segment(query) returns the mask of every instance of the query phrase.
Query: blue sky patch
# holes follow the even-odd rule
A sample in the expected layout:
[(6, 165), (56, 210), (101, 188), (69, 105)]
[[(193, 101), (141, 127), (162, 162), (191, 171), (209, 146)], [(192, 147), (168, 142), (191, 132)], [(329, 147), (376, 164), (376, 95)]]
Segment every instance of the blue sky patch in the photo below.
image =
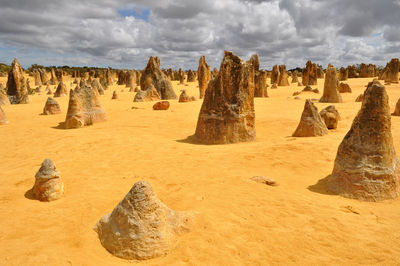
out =
[(150, 13), (150, 8), (136, 7), (132, 7), (134, 8), (125, 8), (117, 9), (118, 13), (123, 17), (127, 17), (131, 16), (137, 18), (135, 19), (140, 19), (145, 21), (148, 22), (148, 18)]

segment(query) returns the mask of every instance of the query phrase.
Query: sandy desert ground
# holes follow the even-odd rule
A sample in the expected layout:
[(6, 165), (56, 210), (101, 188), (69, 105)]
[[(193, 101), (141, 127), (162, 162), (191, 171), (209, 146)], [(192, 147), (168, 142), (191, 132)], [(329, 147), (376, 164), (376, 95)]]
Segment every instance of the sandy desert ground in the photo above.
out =
[[(302, 93), (298, 101), (291, 96), (293, 92), (303, 89), (295, 84), (269, 91), (269, 98), (255, 98), (257, 138), (255, 142), (226, 145), (198, 145), (187, 142), (186, 138), (194, 133), (202, 100), (183, 104), (173, 100), (169, 111), (152, 111), (152, 103), (133, 103), (134, 94), (122, 86), (113, 85), (100, 99), (106, 109), (108, 121), (80, 129), (66, 130), (58, 128), (59, 123), (64, 121), (69, 97), (58, 98), (63, 114), (49, 116), (40, 115), (48, 95), (33, 95), (31, 104), (4, 106), (10, 125), (0, 126), (1, 167), (0, 206), (0, 265), (127, 265), (138, 263), (142, 265), (300, 265), (330, 264), (353, 265), (366, 264), (395, 265), (400, 263), (400, 199), (372, 203), (343, 198), (328, 192), (324, 186), (324, 179), (331, 173), (338, 146), (349, 128), (362, 103), (353, 102), (372, 78), (347, 80), (354, 92), (342, 94), (344, 103), (335, 104), (342, 117), (337, 130), (332, 130), (324, 137), (298, 138), (290, 137), (298, 124), (306, 98), (321, 98), (324, 80), (318, 79), (320, 94)], [(101, 244), (93, 227), (100, 218), (112, 210), (136, 181), (148, 180), (161, 200), (172, 209), (196, 211), (200, 213), (192, 231), (179, 237), (176, 247), (166, 256), (146, 261), (128, 261), (112, 256)], [(66, 192), (62, 199), (47, 204), (33, 199), (26, 192), (32, 188), (35, 174), (45, 157), (54, 160), (65, 184)], [(392, 117), (392, 131), (396, 150), (400, 153), (400, 117)], [(386, 85), (392, 111), (400, 95), (400, 84)], [(172, 82), (177, 95), (182, 88), (198, 98), (197, 81), (185, 86)], [(274, 187), (254, 182), (251, 176), (262, 175), (275, 179), (279, 185)], [(114, 89), (118, 90), (119, 100), (110, 100)], [(330, 104), (315, 103), (319, 110)], [(0, 78), (0, 82), (6, 84), (6, 78)]]

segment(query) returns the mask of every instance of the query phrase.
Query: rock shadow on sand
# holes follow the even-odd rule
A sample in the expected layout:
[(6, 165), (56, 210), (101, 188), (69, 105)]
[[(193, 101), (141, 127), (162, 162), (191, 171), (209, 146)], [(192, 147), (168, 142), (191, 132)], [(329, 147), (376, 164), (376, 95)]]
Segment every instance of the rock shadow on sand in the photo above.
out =
[(25, 197), (26, 198), (30, 200), (37, 200), (34, 196), (33, 192), (33, 188), (32, 188), (28, 190), (27, 190), (24, 195)]
[(56, 126), (50, 127), (54, 129), (59, 129), (63, 130), (67, 129), (65, 127), (65, 122), (61, 122)]
[(331, 175), (329, 175), (324, 178), (320, 179), (316, 184), (308, 186), (307, 189), (313, 192), (326, 195), (337, 195), (337, 194), (328, 189), (327, 182), (330, 179)]

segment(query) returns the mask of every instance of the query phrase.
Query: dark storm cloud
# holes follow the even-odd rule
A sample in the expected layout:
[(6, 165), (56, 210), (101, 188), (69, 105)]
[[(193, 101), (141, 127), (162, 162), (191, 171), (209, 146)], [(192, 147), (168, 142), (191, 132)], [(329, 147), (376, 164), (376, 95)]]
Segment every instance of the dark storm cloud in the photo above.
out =
[[(400, 0), (271, 0), (267, 1), (257, 0), (167, 0), (163, 1), (151, 0), (100, 0), (96, 1), (82, 0), (52, 0), (0, 0), (0, 45), (14, 52), (6, 54), (5, 49), (0, 50), (0, 61), (10, 62), (13, 56), (20, 56), (20, 61), (26, 65), (34, 63), (48, 64), (97, 65), (132, 68), (143, 68), (150, 55), (160, 55), (162, 67), (187, 68), (197, 68), (198, 58), (204, 54), (212, 66), (218, 66), (223, 54), (224, 49), (232, 50), (247, 60), (252, 53), (260, 54), (261, 65), (268, 68), (277, 63), (286, 63), (288, 67), (303, 66), (309, 58), (325, 66), (330, 62), (338, 66), (362, 62), (384, 64), (392, 57), (399, 57), (400, 43)], [(129, 16), (125, 17), (120, 14), (136, 14), (130, 10), (145, 10), (149, 14), (146, 19)]]

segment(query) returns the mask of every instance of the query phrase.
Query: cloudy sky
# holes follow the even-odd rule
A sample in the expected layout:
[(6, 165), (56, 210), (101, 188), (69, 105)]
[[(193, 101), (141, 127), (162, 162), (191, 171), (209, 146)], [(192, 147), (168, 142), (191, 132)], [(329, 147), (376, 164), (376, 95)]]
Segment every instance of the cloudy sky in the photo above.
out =
[(143, 69), (150, 55), (160, 56), (162, 68), (197, 68), (199, 57), (205, 54), (208, 63), (213, 67), (218, 67), (222, 58), (223, 50), (230, 50), (247, 60), (253, 52), (260, 55), (261, 67), (269, 69), (275, 64), (285, 64), (290, 68), (304, 65), (309, 58), (325, 67), (329, 63), (339, 66), (363, 62), (383, 65), (393, 57), (400, 57), (400, 0), (213, 0), (40, 0), (0, 0), (0, 61), (9, 64), (14, 56), (18, 57), (23, 66), (27, 67), (34, 63), (46, 65), (103, 66)]

